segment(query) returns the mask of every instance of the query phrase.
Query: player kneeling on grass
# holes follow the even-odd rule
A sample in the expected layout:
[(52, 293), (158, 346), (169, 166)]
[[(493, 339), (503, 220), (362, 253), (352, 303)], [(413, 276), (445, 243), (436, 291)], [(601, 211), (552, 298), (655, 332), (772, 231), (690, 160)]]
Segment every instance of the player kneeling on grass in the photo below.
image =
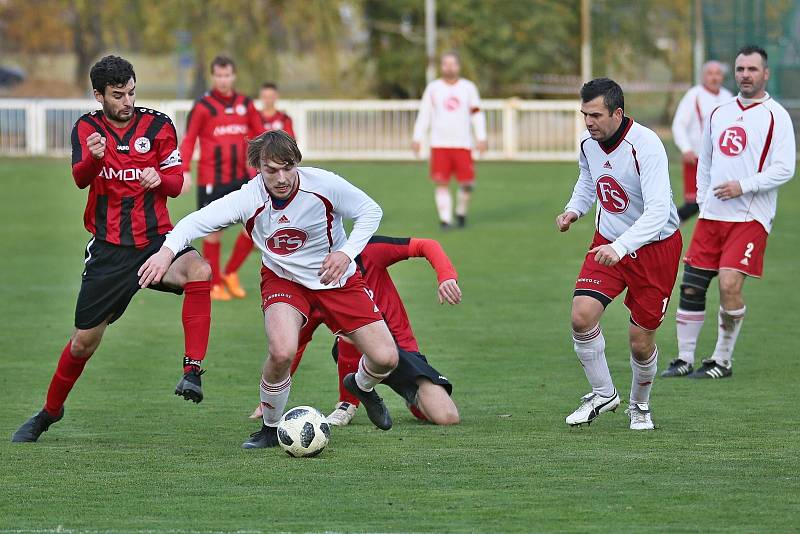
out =
[[(388, 410), (374, 389), (397, 366), (398, 356), (394, 341), (353, 260), (362, 250), (379, 225), (382, 215), (380, 207), (365, 193), (335, 174), (321, 169), (297, 166), (302, 157), (294, 140), (282, 130), (263, 133), (249, 142), (247, 163), (261, 172), (242, 187), (181, 220), (167, 237), (164, 247), (147, 261), (140, 272), (143, 283), (159, 280), (175, 253), (193, 240), (237, 223), (242, 224), (262, 253), (261, 290), (269, 352), (262, 373), (260, 396), (264, 407), (262, 428), (243, 443), (243, 449), (278, 446), (277, 426), (287, 403), (291, 382), (290, 367), (298, 348), (299, 333), (316, 311), (333, 333), (346, 333), (364, 354), (357, 372), (344, 377), (345, 386), (364, 404), (370, 419), (379, 429), (387, 430), (393, 426)], [(355, 222), (350, 237), (344, 233), (343, 217)]]
[(597, 202), (597, 229), (577, 281), (572, 304), (573, 346), (593, 391), (582, 398), (580, 406), (565, 419), (568, 425), (588, 424), (601, 413), (615, 410), (621, 403), (606, 362), (604, 338), (599, 323), (607, 305), (627, 287), (625, 303), (631, 313), (629, 335), (633, 376), (629, 403), (630, 429), (654, 429), (649, 406), (650, 389), (656, 373), (658, 350), (655, 344), (655, 333), (664, 318), (678, 269), (682, 245), (677, 211), (672, 199), (666, 151), (657, 135), (624, 115), (624, 95), (619, 85), (606, 77), (587, 82), (581, 89), (581, 108), (587, 128), (580, 143), (579, 177), (565, 211), (557, 217), (556, 224), (562, 233)]
[[(398, 262), (415, 257), (425, 257), (437, 272), (439, 302), (454, 305), (461, 302), (461, 291), (457, 282), (457, 272), (439, 243), (433, 239), (401, 238), (374, 236), (356, 259), (356, 263), (398, 346), (399, 360), (398, 366), (383, 382), (406, 400), (409, 409), (417, 418), (441, 425), (456, 424), (460, 421), (458, 410), (451, 398), (452, 386), (448, 379), (430, 365), (421, 353), (402, 300), (387, 268)], [(340, 400), (328, 418), (330, 423), (337, 426), (347, 425), (353, 418), (360, 403), (358, 397), (349, 392), (344, 383), (344, 377), (356, 371), (362, 355), (351, 341), (343, 336), (337, 336), (332, 352), (338, 367)], [(296, 370), (315, 330), (322, 323), (322, 317), (315, 313), (301, 331), (299, 349), (292, 365), (292, 375)], [(250, 417), (257, 418), (263, 413), (260, 405)]]

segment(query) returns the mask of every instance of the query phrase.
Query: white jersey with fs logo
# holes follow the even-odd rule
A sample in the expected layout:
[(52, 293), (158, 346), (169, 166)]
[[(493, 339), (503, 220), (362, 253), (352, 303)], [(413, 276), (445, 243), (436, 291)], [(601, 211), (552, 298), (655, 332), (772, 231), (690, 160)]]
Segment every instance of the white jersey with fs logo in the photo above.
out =
[(439, 78), (427, 86), (423, 94), (413, 133), (413, 141), (421, 142), (430, 129), (430, 147), (435, 148), (460, 148), (469, 149), (473, 147), (470, 125), (474, 127), (477, 141), (486, 141), (486, 129), (485, 116), (480, 110), (480, 98), (477, 88), (473, 82), (462, 78), (451, 84)]
[(703, 127), (706, 123), (711, 112), (723, 103), (732, 99), (733, 95), (729, 90), (723, 87), (716, 93), (711, 92), (702, 85), (696, 85), (688, 90), (678, 105), (672, 124), (672, 132), (675, 143), (682, 152), (692, 151), (696, 154), (700, 154)]
[(596, 226), (599, 233), (609, 241), (620, 258), (633, 253), (644, 245), (669, 238), (678, 228), (679, 222), (676, 208), (672, 200), (672, 193), (669, 179), (667, 155), (662, 142), (653, 131), (631, 120), (616, 145), (606, 148), (590, 137), (588, 131), (584, 132), (580, 146), (579, 165), (580, 173), (571, 198), (565, 209), (581, 216), (585, 215), (597, 201)]
[[(182, 219), (167, 236), (164, 245), (176, 253), (189, 245), (193, 240), (237, 223), (242, 224), (262, 254), (262, 263), (280, 277), (300, 284), (312, 290), (329, 289), (343, 286), (356, 269), (355, 262), (351, 262), (344, 276), (336, 283), (326, 286), (320, 283), (319, 270), (327, 254), (336, 251), (344, 252), (352, 261), (360, 253), (378, 228), (383, 213), (378, 204), (362, 191), (334, 173), (317, 168), (301, 167), (299, 171), (299, 188), (283, 207), (278, 207), (267, 191), (260, 173), (240, 189), (221, 198)], [(342, 223), (345, 218), (354, 220), (353, 229), (348, 239)]]
[[(718, 107), (711, 115), (704, 133), (697, 174), (698, 200), (701, 218), (721, 221), (744, 222), (756, 220), (769, 232), (775, 216), (777, 203), (777, 188), (792, 178), (795, 172), (796, 154), (794, 131), (791, 119), (787, 111), (767, 95), (766, 100), (745, 106), (738, 97)], [(714, 195), (713, 187), (732, 180), (740, 181), (743, 194), (737, 198), (726, 200), (717, 199)]]

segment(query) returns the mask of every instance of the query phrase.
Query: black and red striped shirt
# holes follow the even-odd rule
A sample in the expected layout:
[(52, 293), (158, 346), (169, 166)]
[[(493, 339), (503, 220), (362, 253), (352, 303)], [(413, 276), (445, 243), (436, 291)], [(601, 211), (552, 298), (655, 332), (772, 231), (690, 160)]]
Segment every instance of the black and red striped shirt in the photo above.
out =
[[(180, 193), (183, 181), (180, 153), (177, 148), (177, 136), (173, 123), (167, 115), (148, 108), (135, 107), (133, 117), (125, 128), (117, 128), (108, 121), (100, 109), (80, 117), (73, 127), (71, 138), (72, 150), (72, 173), (78, 188), (89, 187), (89, 194), (84, 216), (84, 225), (96, 238), (117, 245), (143, 248), (152, 240), (172, 229), (166, 202), (167, 197), (176, 197)], [(161, 176), (161, 184), (156, 188), (146, 191), (138, 182), (142, 170), (153, 167)], [(87, 147), (86, 139), (96, 132), (106, 139), (105, 153), (101, 159), (94, 158)]]
[(280, 130), (284, 131), (293, 138), (296, 138), (291, 117), (286, 113), (277, 109), (273, 114), (269, 115), (262, 111), (261, 115), (265, 131), (271, 131)]
[(264, 130), (260, 114), (255, 108), (251, 99), (235, 92), (226, 97), (216, 90), (212, 90), (196, 101), (188, 117), (185, 136), (180, 146), (184, 172), (190, 171), (192, 155), (198, 136), (200, 140), (200, 156), (197, 175), (197, 184), (204, 186), (220, 185), (249, 179), (254, 173), (248, 168), (246, 160), (247, 140), (261, 134)]

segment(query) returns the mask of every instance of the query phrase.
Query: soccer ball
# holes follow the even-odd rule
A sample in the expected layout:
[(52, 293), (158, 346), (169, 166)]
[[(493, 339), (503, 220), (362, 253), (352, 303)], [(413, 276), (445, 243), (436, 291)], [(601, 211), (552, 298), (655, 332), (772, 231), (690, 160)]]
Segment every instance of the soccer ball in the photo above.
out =
[(277, 430), (280, 446), (292, 457), (312, 457), (320, 454), (329, 442), (330, 434), (330, 427), (324, 415), (318, 409), (308, 406), (300, 406), (291, 409), (284, 414), (277, 426)]

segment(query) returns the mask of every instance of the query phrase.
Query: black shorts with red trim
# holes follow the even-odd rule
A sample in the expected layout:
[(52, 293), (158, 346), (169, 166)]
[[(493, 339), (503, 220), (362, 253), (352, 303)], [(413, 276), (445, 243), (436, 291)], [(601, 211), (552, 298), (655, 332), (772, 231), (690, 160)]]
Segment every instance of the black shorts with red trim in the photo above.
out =
[[(84, 330), (96, 327), (108, 318), (111, 324), (121, 317), (133, 297), (140, 288), (138, 270), (150, 256), (158, 252), (166, 238), (162, 235), (150, 242), (146, 247), (139, 249), (135, 247), (115, 245), (95, 238), (89, 241), (85, 251), (85, 268), (75, 310), (75, 327)], [(171, 287), (160, 283), (148, 287), (158, 291), (182, 294), (184, 289)], [(175, 260), (195, 248), (188, 247), (176, 254)]]

